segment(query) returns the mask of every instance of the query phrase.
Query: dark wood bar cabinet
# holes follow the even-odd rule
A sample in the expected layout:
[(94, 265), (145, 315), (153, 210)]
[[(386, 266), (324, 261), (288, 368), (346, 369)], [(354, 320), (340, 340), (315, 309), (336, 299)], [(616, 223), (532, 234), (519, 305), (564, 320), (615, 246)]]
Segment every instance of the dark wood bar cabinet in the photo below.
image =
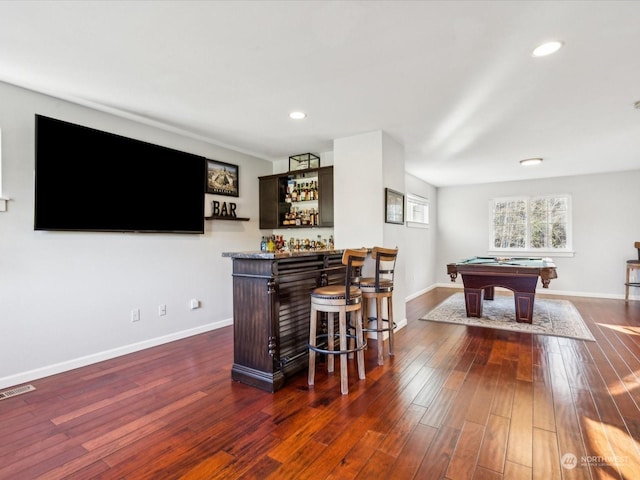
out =
[(341, 263), (342, 251), (310, 251), (281, 254), (260, 252), (234, 252), (222, 253), (226, 257), (231, 257), (233, 262), (233, 311), (234, 333), (234, 361), (231, 373), (232, 379), (273, 393), (284, 385), (287, 377), (308, 367), (308, 351), (307, 346), (309, 333), (310, 293), (316, 287), (344, 282), (344, 267)]

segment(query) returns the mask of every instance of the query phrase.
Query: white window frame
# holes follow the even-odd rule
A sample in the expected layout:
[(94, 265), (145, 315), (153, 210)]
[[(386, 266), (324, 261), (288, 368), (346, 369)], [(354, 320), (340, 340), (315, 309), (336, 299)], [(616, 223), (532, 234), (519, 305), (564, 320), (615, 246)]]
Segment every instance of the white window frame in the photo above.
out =
[[(408, 193), (406, 197), (406, 205), (407, 209), (406, 216), (406, 224), (408, 227), (425, 228), (429, 228), (429, 199), (415, 194)], [(421, 211), (422, 215), (417, 214)]]
[[(490, 199), (489, 204), (489, 232), (490, 232), (488, 253), (497, 255), (512, 254), (538, 256), (544, 255), (552, 257), (573, 256), (574, 254), (572, 243), (572, 199), (570, 194), (545, 194), (547, 195), (499, 197)], [(562, 198), (567, 201), (566, 244), (565, 248), (535, 248), (531, 247), (530, 230), (530, 206), (533, 200), (541, 199), (542, 198)], [(494, 209), (496, 203), (506, 201), (524, 201), (526, 205), (526, 217), (525, 248), (495, 248)]]

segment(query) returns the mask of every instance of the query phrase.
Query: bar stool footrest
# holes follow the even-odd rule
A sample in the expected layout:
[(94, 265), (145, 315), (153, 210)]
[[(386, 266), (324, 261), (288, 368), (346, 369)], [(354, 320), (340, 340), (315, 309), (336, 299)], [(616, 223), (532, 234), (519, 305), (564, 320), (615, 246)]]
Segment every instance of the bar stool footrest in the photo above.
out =
[[(367, 348), (367, 343), (368, 342), (364, 341), (363, 345), (352, 349), (340, 350), (332, 350), (324, 349), (320, 347), (307, 344), (308, 348), (316, 352), (325, 354), (336, 355), (355, 353), (356, 352), (361, 351)], [(328, 341), (329, 335), (327, 334), (321, 334), (316, 337), (319, 339), (326, 338)], [(352, 339), (357, 340), (357, 337), (355, 335), (347, 334), (346, 337), (348, 339)], [(334, 334), (334, 338), (339, 338), (339, 334)]]
[[(382, 328), (378, 330), (379, 329), (365, 328), (363, 326), (363, 332), (376, 332), (380, 331), (383, 332), (387, 332), (391, 330), (391, 326), (387, 326)], [(369, 322), (373, 321), (377, 321), (377, 317), (370, 317), (367, 319)], [(397, 328), (397, 326), (396, 322), (393, 322), (393, 328), (394, 332)], [(383, 319), (382, 322), (388, 324), (389, 323), (388, 319)], [(352, 328), (351, 326), (350, 324), (350, 328)]]

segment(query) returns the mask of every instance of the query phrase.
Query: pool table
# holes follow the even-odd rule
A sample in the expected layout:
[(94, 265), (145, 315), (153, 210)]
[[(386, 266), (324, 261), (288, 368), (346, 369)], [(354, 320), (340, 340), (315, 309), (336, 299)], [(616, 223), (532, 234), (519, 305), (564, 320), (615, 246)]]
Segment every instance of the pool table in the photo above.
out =
[(532, 323), (533, 310), (536, 286), (539, 276), (544, 288), (548, 288), (551, 279), (557, 278), (556, 265), (548, 258), (510, 257), (474, 257), (454, 263), (447, 264), (447, 272), (454, 283), (459, 273), (462, 277), (464, 289), (466, 313), (468, 317), (481, 317), (483, 300), (494, 300), (494, 287), (504, 287), (514, 292), (516, 322)]

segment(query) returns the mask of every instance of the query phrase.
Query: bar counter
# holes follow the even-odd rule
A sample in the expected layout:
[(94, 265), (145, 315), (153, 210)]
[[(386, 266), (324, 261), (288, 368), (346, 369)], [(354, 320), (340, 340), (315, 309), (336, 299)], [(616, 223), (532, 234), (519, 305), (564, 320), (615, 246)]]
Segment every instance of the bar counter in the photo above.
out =
[(273, 393), (284, 386), (287, 378), (308, 366), (308, 344), (310, 305), (310, 292), (316, 287), (344, 282), (345, 267), (341, 264), (342, 250), (279, 252), (224, 252), (221, 256), (231, 258), (233, 262), (233, 312), (234, 334), (234, 361), (231, 373), (232, 379)]

